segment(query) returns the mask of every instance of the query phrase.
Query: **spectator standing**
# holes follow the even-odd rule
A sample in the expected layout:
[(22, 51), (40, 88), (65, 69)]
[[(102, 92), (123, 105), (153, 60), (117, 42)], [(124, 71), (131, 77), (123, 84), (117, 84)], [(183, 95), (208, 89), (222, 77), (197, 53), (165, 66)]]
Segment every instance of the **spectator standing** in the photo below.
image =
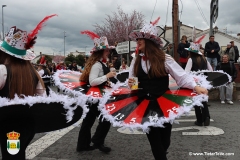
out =
[(78, 69), (76, 61), (73, 61), (72, 65), (70, 65), (68, 69), (74, 71), (79, 71), (79, 69)]
[(227, 47), (225, 51), (224, 50), (224, 54), (227, 54), (229, 58), (229, 61), (233, 61), (234, 63), (235, 59), (235, 52), (234, 47), (231, 47), (231, 44), (227, 44)]
[(173, 48), (172, 44), (169, 44), (167, 48), (167, 49), (166, 53), (173, 57)]
[(125, 60), (122, 60), (122, 64), (119, 69), (119, 72), (126, 70), (130, 69), (129, 68), (127, 65)]
[(231, 43), (231, 46), (234, 50), (235, 56), (234, 60), (236, 64), (239, 57), (239, 52), (238, 47), (234, 45), (234, 41), (229, 42)]
[(114, 67), (116, 70), (120, 70), (119, 69), (121, 65), (121, 63), (119, 59), (118, 60), (118, 56), (114, 56), (115, 63), (114, 61), (113, 65), (114, 63)]
[(183, 35), (181, 41), (181, 42), (178, 46), (178, 47), (177, 51), (180, 57), (179, 60), (180, 64), (183, 69), (185, 69), (188, 59), (188, 53), (185, 49), (185, 48), (189, 48), (190, 46), (190, 44), (187, 40), (187, 39), (186, 35)]
[[(228, 104), (233, 104), (232, 100), (233, 88), (233, 81), (236, 79), (237, 75), (237, 71), (235, 67), (234, 62), (229, 61), (229, 59), (228, 54), (227, 56), (226, 54), (222, 56), (222, 62), (219, 63), (216, 68), (218, 70), (222, 70), (228, 74), (232, 77), (232, 82), (230, 82), (225, 86), (223, 86), (219, 88), (220, 92), (220, 99), (222, 104), (225, 104), (225, 99), (226, 99)], [(225, 98), (225, 94), (226, 92), (226, 96)]]
[(205, 45), (205, 52), (207, 52), (207, 58), (208, 62), (212, 65), (213, 69), (216, 70), (216, 65), (217, 67), (218, 62), (217, 58), (220, 56), (218, 52), (220, 51), (220, 48), (218, 42), (214, 41), (215, 38), (212, 34), (209, 38), (209, 43), (208, 41)]

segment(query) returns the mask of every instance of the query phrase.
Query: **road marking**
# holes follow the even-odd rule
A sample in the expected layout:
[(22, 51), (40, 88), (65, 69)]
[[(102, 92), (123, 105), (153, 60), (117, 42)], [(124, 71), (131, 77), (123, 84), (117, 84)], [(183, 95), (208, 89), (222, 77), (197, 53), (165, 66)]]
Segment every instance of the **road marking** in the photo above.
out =
[[(178, 119), (180, 120), (176, 120), (174, 121), (181, 122), (195, 122), (197, 120), (195, 119)], [(215, 120), (211, 119), (209, 120), (212, 122)]]
[[(199, 130), (195, 132), (182, 132), (182, 135), (219, 135), (224, 134), (224, 131), (221, 129), (216, 127), (210, 126), (201, 127), (199, 126), (191, 126), (189, 127), (183, 127), (177, 128), (173, 128), (172, 131), (178, 131), (194, 129), (195, 130)], [(127, 129), (129, 128), (123, 129), (124, 128), (119, 128), (117, 131), (124, 134), (146, 134), (144, 133), (140, 130), (135, 129), (133, 130)]]
[(44, 150), (54, 143), (63, 136), (69, 132), (73, 129), (82, 122), (81, 121), (81, 120), (75, 124), (67, 128), (60, 130), (57, 131), (51, 132), (40, 138), (27, 147), (26, 152), (26, 158), (28, 159), (32, 159), (38, 155)]
[(174, 128), (173, 127), (172, 131), (179, 131), (183, 130), (196, 129), (200, 131), (196, 132), (182, 132), (182, 135), (219, 135), (224, 134), (224, 131), (221, 129), (216, 127), (210, 126), (200, 127), (202, 126), (192, 126), (188, 127)]

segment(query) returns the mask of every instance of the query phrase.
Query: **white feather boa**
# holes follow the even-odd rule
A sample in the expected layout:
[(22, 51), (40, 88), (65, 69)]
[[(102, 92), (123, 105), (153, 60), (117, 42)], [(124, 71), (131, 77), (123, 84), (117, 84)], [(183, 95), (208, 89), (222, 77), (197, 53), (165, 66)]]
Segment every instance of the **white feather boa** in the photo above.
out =
[[(83, 98), (87, 99), (88, 102), (95, 102), (99, 100), (99, 105), (98, 107), (101, 112), (100, 116), (102, 114), (104, 118), (111, 122), (114, 126), (126, 128), (135, 129), (141, 128), (144, 132), (148, 132), (149, 130), (149, 126), (153, 126), (162, 127), (164, 123), (173, 123), (175, 119), (180, 117), (182, 115), (189, 112), (194, 106), (202, 106), (202, 102), (207, 101), (208, 101), (208, 96), (206, 95), (198, 95), (193, 97), (193, 103), (189, 106), (182, 106), (177, 109), (177, 114), (173, 113), (169, 114), (169, 118), (163, 117), (159, 118), (156, 122), (146, 122), (143, 124), (127, 124), (120, 121), (118, 121), (111, 115), (110, 115), (108, 110), (106, 110), (105, 105), (114, 90), (118, 89), (119, 87), (125, 85), (126, 87), (126, 84), (127, 80), (124, 84), (119, 82), (116, 84), (112, 84), (112, 88), (105, 91), (105, 93), (102, 98), (97, 98), (89, 96), (84, 95), (78, 91), (74, 91), (65, 87), (60, 81), (59, 76), (61, 73), (66, 72), (71, 72), (73, 71), (69, 71), (59, 70), (53, 77), (54, 81), (55, 79), (55, 83), (60, 89), (65, 90), (65, 92), (73, 94), (74, 96), (78, 96), (79, 98)], [(197, 79), (198, 84), (207, 89), (211, 89), (212, 85), (206, 80), (207, 77), (199, 72), (193, 72), (189, 74), (196, 79)], [(81, 73), (76, 72), (73, 74), (77, 74), (81, 75)], [(230, 82), (231, 81), (231, 77), (229, 77)], [(224, 73), (221, 71), (216, 71), (219, 72)], [(207, 71), (203, 71), (201, 72), (205, 72)], [(197, 73), (198, 75), (195, 74)]]
[[(11, 99), (0, 97), (0, 108), (2, 107), (6, 107), (10, 105), (20, 104), (25, 105), (29, 105), (30, 107), (34, 104), (39, 103), (44, 103), (48, 104), (50, 103), (54, 103), (54, 102), (63, 104), (64, 109), (68, 110), (67, 111), (66, 116), (67, 123), (71, 121), (74, 114), (74, 112), (73, 112), (77, 107), (81, 107), (83, 109), (83, 113), (81, 118), (85, 118), (86, 115), (89, 109), (87, 108), (86, 101), (83, 100), (79, 98), (72, 98), (66, 95), (63, 95), (57, 94), (51, 90), (50, 91), (50, 95), (48, 96), (26, 96), (23, 98), (19, 98), (16, 94), (14, 98), (15, 99)], [(74, 107), (70, 107), (71, 105), (75, 105)]]
[(82, 73), (68, 70), (57, 70), (53, 76), (53, 78), (55, 85), (59, 87), (59, 89), (64, 91), (66, 94), (75, 95), (73, 96), (80, 98), (78, 99), (83, 99), (83, 100), (88, 102), (91, 103), (97, 103), (100, 99), (101, 98), (90, 96), (92, 95), (86, 95), (78, 91), (76, 91), (66, 87), (62, 82), (61, 84), (60, 77), (59, 79), (60, 74), (65, 73), (72, 73), (76, 75), (79, 75), (80, 78), (81, 74)]
[(227, 75), (229, 81), (227, 82), (231, 82), (232, 81), (232, 77), (228, 74), (227, 73), (222, 71), (222, 70), (213, 71), (205, 70), (201, 70), (197, 71), (193, 71), (188, 74), (192, 75), (194, 77), (199, 77), (200, 79), (200, 85), (206, 88), (206, 89), (218, 88), (220, 88), (222, 86), (226, 86), (227, 83), (216, 87), (211, 86), (210, 88), (209, 87), (206, 83), (208, 83), (208, 81), (206, 81), (207, 76), (204, 75), (204, 72), (215, 72), (222, 73)]
[(202, 102), (207, 101), (208, 101), (208, 96), (206, 95), (198, 95), (193, 97), (193, 103), (189, 106), (182, 106), (177, 109), (177, 114), (172, 113), (171, 115), (170, 113), (168, 118), (164, 117), (159, 118), (156, 122), (146, 122), (143, 124), (127, 124), (120, 121), (117, 121), (116, 118), (111, 115), (110, 115), (108, 110), (106, 110), (105, 105), (108, 100), (110, 97), (113, 91), (117, 89), (121, 86), (126, 85), (126, 83), (116, 83), (111, 90), (106, 91), (106, 92), (103, 98), (101, 99), (98, 107), (101, 112), (101, 115), (103, 115), (103, 117), (112, 123), (114, 127), (119, 127), (128, 128), (132, 130), (141, 128), (143, 131), (144, 132), (148, 132), (149, 130), (149, 126), (161, 127), (165, 127), (162, 125), (165, 123), (173, 123), (175, 119), (186, 113), (190, 112), (191, 109), (195, 106), (202, 106)]

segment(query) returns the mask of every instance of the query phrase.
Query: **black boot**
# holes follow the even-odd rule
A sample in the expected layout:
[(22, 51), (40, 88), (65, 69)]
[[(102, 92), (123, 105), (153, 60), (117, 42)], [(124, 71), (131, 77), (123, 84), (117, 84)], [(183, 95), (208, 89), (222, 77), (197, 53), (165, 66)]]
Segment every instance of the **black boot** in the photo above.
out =
[(109, 147), (104, 146), (104, 144), (100, 145), (95, 145), (94, 143), (93, 147), (96, 149), (100, 149), (99, 150), (105, 153), (109, 153), (111, 150), (111, 148)]

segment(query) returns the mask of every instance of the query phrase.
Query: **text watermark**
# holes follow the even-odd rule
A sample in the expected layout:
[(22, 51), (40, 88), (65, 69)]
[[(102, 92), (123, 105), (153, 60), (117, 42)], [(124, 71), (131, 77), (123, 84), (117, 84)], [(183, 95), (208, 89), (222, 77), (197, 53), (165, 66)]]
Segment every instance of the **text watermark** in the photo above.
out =
[(189, 152), (189, 156), (234, 156), (234, 153), (230, 153), (218, 152)]

